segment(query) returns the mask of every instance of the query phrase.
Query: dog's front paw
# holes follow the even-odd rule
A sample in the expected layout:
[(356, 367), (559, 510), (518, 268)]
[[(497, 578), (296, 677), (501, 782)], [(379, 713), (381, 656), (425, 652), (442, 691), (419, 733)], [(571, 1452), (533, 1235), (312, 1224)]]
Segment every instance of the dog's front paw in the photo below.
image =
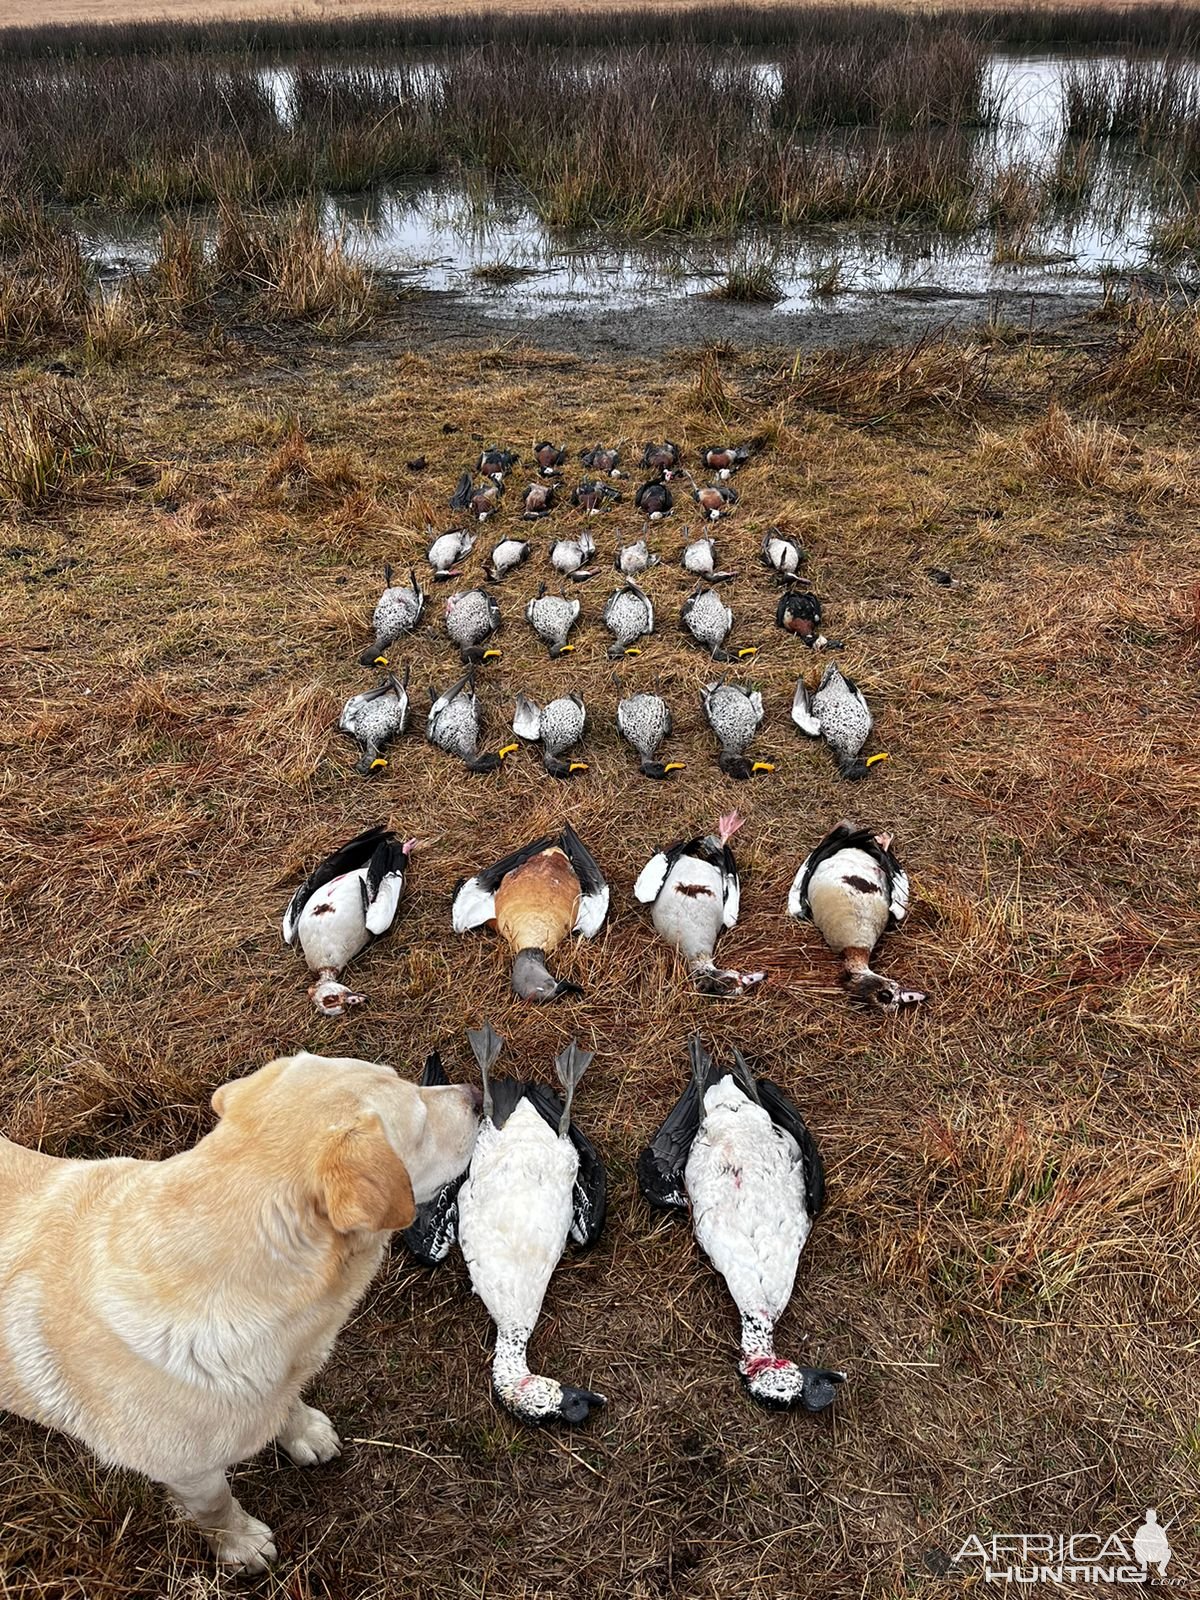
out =
[(341, 1453), (340, 1440), (330, 1420), (324, 1413), (301, 1402), (297, 1402), (277, 1441), (296, 1465), (309, 1466), (330, 1461)]
[(208, 1531), (208, 1536), (218, 1562), (223, 1566), (238, 1571), (253, 1573), (264, 1573), (277, 1560), (277, 1552), (271, 1528), (249, 1515), (235, 1504), (235, 1510), (226, 1529)]

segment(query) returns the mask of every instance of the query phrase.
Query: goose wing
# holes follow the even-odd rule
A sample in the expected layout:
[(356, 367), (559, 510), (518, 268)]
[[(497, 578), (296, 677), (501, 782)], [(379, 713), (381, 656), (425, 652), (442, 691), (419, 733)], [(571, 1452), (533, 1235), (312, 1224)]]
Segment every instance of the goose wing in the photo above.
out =
[(773, 1124), (789, 1133), (799, 1147), (804, 1174), (806, 1207), (811, 1220), (816, 1218), (823, 1206), (825, 1181), (823, 1161), (819, 1149), (798, 1108), (771, 1080), (759, 1077), (757, 1081), (759, 1101), (771, 1116)]
[[(570, 1236), (577, 1246), (586, 1249), (596, 1242), (604, 1226), (607, 1210), (607, 1178), (605, 1166), (594, 1145), (572, 1119), (567, 1133), (578, 1157), (578, 1168), (573, 1188)], [(553, 1089), (540, 1083), (525, 1085), (525, 1096), (552, 1130), (557, 1134), (563, 1112), (563, 1103)]]
[(367, 930), (376, 938), (388, 932), (395, 918), (404, 884), (407, 856), (401, 844), (393, 837), (380, 841), (370, 859), (363, 885), (364, 919)]
[(502, 859), (493, 866), (457, 884), (452, 899), (452, 928), (458, 934), (486, 925), (495, 919), (494, 901), (496, 892), (509, 872), (560, 841), (555, 835), (547, 835)]
[(684, 1168), (700, 1123), (700, 1101), (695, 1079), (690, 1077), (687, 1086), (651, 1141), (641, 1152), (637, 1165), (639, 1188), (650, 1205), (658, 1209), (688, 1210), (688, 1201), (684, 1180)]
[(282, 939), (289, 945), (294, 944), (300, 917), (307, 902), (317, 891), (337, 877), (359, 869), (371, 861), (377, 849), (385, 843), (396, 843), (395, 834), (381, 824), (365, 831), (331, 853), (322, 861), (295, 891), (282, 922)]
[[(441, 1190), (430, 1200), (418, 1206), (414, 1222), (400, 1234), (409, 1253), (421, 1264), (432, 1267), (444, 1261), (457, 1234), (457, 1194), (465, 1178), (465, 1172)], [(422, 1086), (443, 1086), (449, 1082), (443, 1069), (439, 1053), (435, 1050), (427, 1058), (420, 1080)]]
[(604, 922), (609, 904), (610, 890), (598, 864), (571, 826), (566, 824), (558, 841), (568, 858), (580, 884), (580, 903), (574, 931), (587, 938), (594, 937)]
[(676, 862), (683, 857), (695, 854), (703, 843), (703, 836), (696, 836), (690, 839), (678, 841), (666, 849), (655, 854), (642, 870), (634, 886), (634, 896), (640, 903), (651, 904), (657, 900), (670, 873)]

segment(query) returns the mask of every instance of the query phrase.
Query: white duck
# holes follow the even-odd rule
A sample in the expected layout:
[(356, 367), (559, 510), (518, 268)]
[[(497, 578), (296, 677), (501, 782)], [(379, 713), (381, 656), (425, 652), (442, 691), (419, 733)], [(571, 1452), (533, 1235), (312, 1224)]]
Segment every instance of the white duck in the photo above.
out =
[(901, 1006), (917, 1004), (926, 998), (923, 992), (905, 989), (895, 980), (878, 975), (870, 969), (870, 956), (882, 933), (904, 921), (910, 901), (910, 881), (892, 850), (892, 835), (874, 833), (842, 821), (805, 859), (795, 876), (788, 898), (788, 913), (795, 918), (813, 920), (828, 946), (842, 957), (845, 984), (854, 999), (886, 1014), (894, 1014)]
[(434, 572), (435, 581), (445, 581), (460, 575), (457, 563), (463, 560), (472, 551), (477, 537), (461, 527), (444, 532), (434, 537), (428, 548), (427, 558)]
[(732, 1068), (716, 1069), (698, 1037), (689, 1046), (693, 1072), (686, 1091), (638, 1162), (641, 1191), (654, 1207), (691, 1211), (694, 1232), (702, 1251), (725, 1281), (741, 1317), (741, 1355), (737, 1369), (751, 1396), (768, 1407), (821, 1410), (829, 1405), (846, 1374), (833, 1370), (800, 1366), (775, 1355), (774, 1328), (792, 1296), (800, 1254), (824, 1199), (824, 1170), (819, 1151), (797, 1108), (766, 1078), (756, 1078), (738, 1051)]
[(765, 566), (772, 570), (781, 581), (788, 582), (793, 581), (805, 559), (804, 552), (800, 545), (777, 528), (772, 528), (763, 539), (761, 547), (761, 558)]
[(698, 990), (711, 995), (737, 995), (763, 982), (764, 972), (742, 972), (718, 968), (713, 959), (715, 945), (724, 929), (735, 927), (740, 909), (740, 879), (729, 841), (744, 823), (736, 811), (720, 817), (716, 833), (683, 840), (654, 855), (640, 873), (633, 890), (636, 900), (652, 906), (652, 920), (658, 933), (686, 960)]
[(362, 833), (326, 857), (295, 891), (282, 922), (282, 938), (290, 946), (298, 944), (315, 979), (308, 992), (317, 1010), (328, 1016), (341, 1016), (346, 1008), (360, 1004), (367, 998), (339, 981), (346, 966), (393, 926), (403, 887), (408, 858), (417, 841), (410, 839), (402, 844), (394, 833), (379, 825)]
[(576, 539), (560, 538), (551, 546), (550, 557), (551, 563), (557, 572), (573, 581), (584, 581), (596, 575), (586, 566), (596, 551), (596, 546), (590, 534), (585, 529)]
[(565, 1100), (540, 1085), (502, 1080), (494, 1084), (488, 1075), (504, 1044), (489, 1024), (467, 1034), (484, 1082), (479, 1135), (467, 1177), (457, 1195), (458, 1237), (474, 1290), (483, 1301), (497, 1329), (492, 1374), (496, 1396), (513, 1415), (525, 1421), (581, 1423), (606, 1397), (529, 1371), (526, 1349), (539, 1317), (546, 1290), (570, 1236), (580, 1247), (594, 1243), (602, 1228), (606, 1209), (606, 1173), (594, 1148), (570, 1123), (574, 1092), (592, 1057), (572, 1042), (554, 1062)]

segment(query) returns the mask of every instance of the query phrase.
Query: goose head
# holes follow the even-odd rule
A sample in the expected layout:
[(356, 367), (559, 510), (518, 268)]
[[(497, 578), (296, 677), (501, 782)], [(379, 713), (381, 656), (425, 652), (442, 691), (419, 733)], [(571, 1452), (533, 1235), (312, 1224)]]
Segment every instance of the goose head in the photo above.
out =
[(338, 980), (331, 977), (323, 977), (309, 987), (308, 994), (316, 1009), (324, 1015), (334, 1017), (343, 1015), (346, 1009), (364, 1003), (366, 996), (352, 991)]
[(835, 1370), (807, 1368), (774, 1356), (744, 1356), (739, 1365), (739, 1372), (749, 1393), (760, 1404), (773, 1409), (791, 1409), (800, 1406), (812, 1412), (818, 1412), (828, 1407), (834, 1399), (837, 1389), (846, 1379), (846, 1374)]
[(847, 992), (854, 1001), (870, 1009), (885, 1015), (895, 1015), (904, 1007), (918, 1004), (926, 998), (923, 992), (904, 989), (896, 980), (884, 977), (867, 968), (859, 971), (847, 971), (845, 978)]
[(577, 1425), (587, 1420), (592, 1410), (607, 1404), (604, 1396), (589, 1390), (577, 1388), (540, 1375), (528, 1374), (509, 1382), (495, 1384), (497, 1396), (508, 1410), (525, 1421), (537, 1424), (562, 1423)]
[(583, 994), (582, 986), (563, 980), (558, 980), (546, 967), (542, 950), (521, 950), (514, 959), (511, 978), (513, 990), (519, 998), (537, 1003), (546, 1003), (569, 996), (578, 996)]

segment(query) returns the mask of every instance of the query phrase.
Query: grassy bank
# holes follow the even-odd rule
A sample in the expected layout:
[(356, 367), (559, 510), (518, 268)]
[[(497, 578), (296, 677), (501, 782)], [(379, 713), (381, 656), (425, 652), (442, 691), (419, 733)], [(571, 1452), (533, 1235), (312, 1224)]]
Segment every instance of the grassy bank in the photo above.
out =
[[(591, 362), (511, 343), (430, 349), (413, 323), (332, 350), (302, 328), (214, 338), (207, 308), (125, 362), (58, 374), (8, 365), (0, 376), (0, 476), (39, 438), (60, 467), (48, 496), (5, 497), (0, 614), (4, 962), (0, 1128), (53, 1154), (164, 1156), (209, 1128), (211, 1088), (287, 1047), (362, 1054), (414, 1071), (435, 1042), (465, 1077), (461, 1025), (489, 1016), (510, 1040), (510, 1068), (541, 1074), (571, 1034), (598, 1053), (577, 1108), (612, 1170), (611, 1224), (595, 1254), (563, 1264), (534, 1343), (539, 1365), (606, 1391), (611, 1407), (573, 1436), (523, 1430), (489, 1396), (487, 1321), (456, 1261), (429, 1277), (395, 1254), (312, 1390), (348, 1441), (336, 1464), (304, 1474), (263, 1456), (236, 1474), (237, 1495), (276, 1528), (283, 1560), (272, 1596), (550, 1594), (564, 1600), (745, 1600), (924, 1593), (962, 1540), (992, 1530), (1125, 1531), (1157, 1505), (1185, 1570), (1195, 1546), (1195, 1326), (1200, 1148), (1188, 1058), (1197, 997), (1197, 662), (1200, 658), (1196, 320), (1135, 303), (1090, 326), (1077, 346), (927, 344), (899, 352), (679, 352), (670, 361)], [(676, 779), (647, 785), (610, 724), (615, 693), (598, 614), (612, 577), (585, 586), (577, 653), (551, 664), (521, 622), (554, 534), (580, 525), (560, 511), (526, 568), (498, 588), (504, 656), (480, 675), (489, 742), (505, 730), (516, 692), (585, 694), (589, 771), (565, 790), (527, 752), (478, 781), (424, 743), (419, 710), (385, 780), (364, 785), (332, 723), (364, 677), (356, 662), (384, 560), (419, 563), (454, 479), (484, 441), (522, 450), (549, 431), (576, 451), (598, 439), (676, 437), (689, 457), (721, 435), (762, 438), (719, 548), (741, 575), (726, 590), (768, 709), (759, 744), (778, 770), (746, 786), (720, 777), (696, 698), (712, 667), (671, 626), (689, 585), (677, 564), (681, 517), (652, 532), (657, 633), (623, 671), (626, 690), (658, 685), (676, 712)], [(803, 1107), (829, 1166), (828, 1206), (807, 1249), (779, 1348), (851, 1373), (831, 1415), (787, 1417), (752, 1410), (733, 1374), (735, 1317), (683, 1228), (652, 1220), (635, 1194), (633, 1160), (684, 1080), (683, 1042), (692, 1028), (755, 1053)], [(130, 1600), (217, 1593), (197, 1538), (169, 1523), (159, 1494), (31, 1425), (0, 1416), (0, 1596)], [(613, 918), (603, 939), (563, 956), (587, 995), (565, 1009), (516, 1008), (495, 941), (450, 935), (449, 894), (456, 877), (570, 815), (613, 881)], [(884, 941), (882, 967), (931, 992), (921, 1013), (889, 1025), (849, 1012), (820, 941), (783, 918), (786, 889), (803, 851), (843, 814), (893, 830), (916, 891), (910, 927)], [(396, 933), (356, 967), (371, 1003), (337, 1024), (314, 1016), (276, 921), (300, 873), (335, 841), (383, 816), (434, 842), (416, 858)], [(742, 919), (721, 954), (771, 974), (757, 999), (728, 1004), (695, 997), (630, 896), (652, 850), (741, 806)], [(843, 663), (869, 695), (890, 760), (852, 791), (789, 723), (792, 685), (816, 664), (771, 623), (777, 595), (755, 560), (763, 531), (776, 521), (800, 538)], [(416, 698), (458, 674), (433, 604), (408, 653)], [(638, 527), (619, 511), (594, 528), (604, 559)], [(174, 277), (188, 301), (192, 257), (176, 247)]]

